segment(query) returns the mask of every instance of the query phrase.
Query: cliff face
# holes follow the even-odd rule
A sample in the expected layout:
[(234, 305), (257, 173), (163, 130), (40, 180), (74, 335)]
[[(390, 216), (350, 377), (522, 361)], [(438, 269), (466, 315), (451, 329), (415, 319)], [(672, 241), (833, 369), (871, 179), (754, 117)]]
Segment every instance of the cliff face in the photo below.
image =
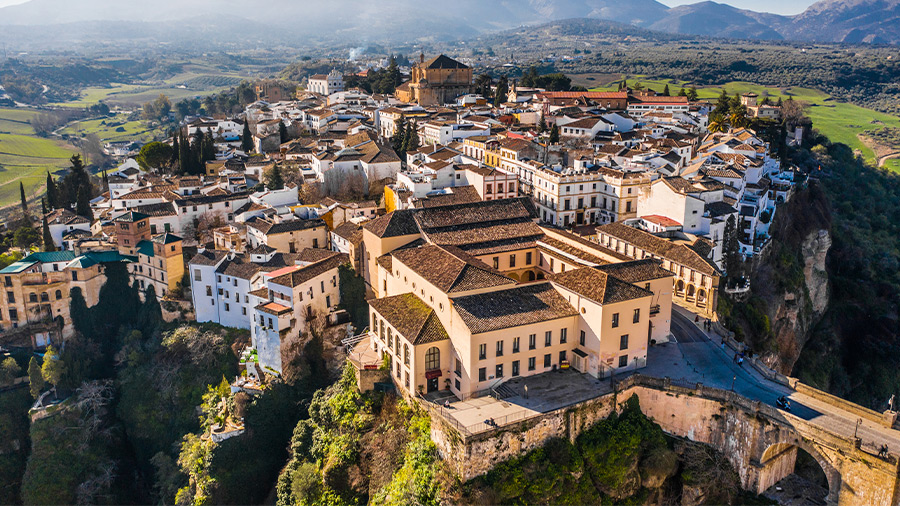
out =
[(765, 253), (754, 259), (751, 274), (752, 291), (749, 300), (735, 303), (745, 306), (734, 310), (734, 324), (741, 327), (741, 332), (766, 364), (781, 373), (790, 374), (813, 328), (821, 319), (828, 307), (830, 298), (830, 285), (825, 261), (832, 244), (831, 223), (826, 198), (814, 181), (809, 188), (798, 191), (788, 203), (779, 206), (771, 231), (773, 239)]

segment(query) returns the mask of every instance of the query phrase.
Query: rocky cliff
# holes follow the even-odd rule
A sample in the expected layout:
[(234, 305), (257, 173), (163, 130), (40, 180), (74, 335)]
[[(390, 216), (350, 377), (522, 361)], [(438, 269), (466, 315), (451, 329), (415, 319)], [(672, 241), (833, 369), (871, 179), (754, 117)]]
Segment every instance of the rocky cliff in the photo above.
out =
[(726, 302), (728, 323), (738, 336), (748, 342), (767, 365), (784, 374), (790, 374), (813, 329), (827, 310), (830, 298), (830, 285), (825, 261), (832, 244), (831, 221), (826, 199), (818, 185), (813, 182), (809, 187), (798, 191), (788, 203), (780, 205), (771, 228), (772, 242), (751, 264), (751, 294), (743, 299)]

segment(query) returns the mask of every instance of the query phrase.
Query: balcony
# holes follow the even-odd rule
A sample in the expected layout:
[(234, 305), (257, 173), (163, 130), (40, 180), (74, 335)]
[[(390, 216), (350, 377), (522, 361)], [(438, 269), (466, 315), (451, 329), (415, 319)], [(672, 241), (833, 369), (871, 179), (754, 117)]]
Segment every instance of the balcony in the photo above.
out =
[(660, 313), (661, 309), (660, 305), (656, 304), (658, 305), (651, 305), (650, 308), (650, 316), (654, 316)]

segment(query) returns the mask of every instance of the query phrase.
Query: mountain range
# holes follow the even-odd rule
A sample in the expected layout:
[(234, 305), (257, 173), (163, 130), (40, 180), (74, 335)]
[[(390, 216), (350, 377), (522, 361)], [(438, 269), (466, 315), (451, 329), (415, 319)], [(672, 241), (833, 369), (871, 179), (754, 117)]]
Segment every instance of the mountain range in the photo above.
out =
[(150, 4), (117, 0), (31, 0), (25, 3), (0, 9), (0, 25), (44, 26), (104, 22), (108, 23), (137, 22), (153, 24), (191, 19), (191, 26), (201, 20), (214, 25), (218, 19), (240, 19), (281, 30), (290, 30), (294, 36), (329, 38), (350, 38), (407, 40), (463, 37), (525, 25), (569, 18), (592, 18), (612, 21), (663, 32), (717, 37), (822, 42), (900, 44), (900, 0), (821, 0), (797, 16), (784, 16), (738, 9), (728, 5), (709, 1), (670, 8), (655, 0), (481, 0), (456, 0), (452, 5), (414, 0), (333, 0), (327, 3), (308, 0), (272, 0), (248, 8), (247, 2), (236, 0), (158, 0)]

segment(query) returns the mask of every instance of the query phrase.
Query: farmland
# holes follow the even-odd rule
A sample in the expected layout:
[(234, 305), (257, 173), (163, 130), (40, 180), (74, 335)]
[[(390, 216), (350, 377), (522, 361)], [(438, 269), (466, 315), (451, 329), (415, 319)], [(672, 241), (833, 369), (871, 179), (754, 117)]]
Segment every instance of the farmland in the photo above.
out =
[[(43, 191), (47, 171), (52, 172), (70, 165), (68, 160), (75, 151), (61, 142), (17, 133), (0, 133), (0, 207), (4, 207), (19, 201), (19, 182), (23, 182), (28, 197), (36, 196)], [(0, 109), (0, 125), (12, 124), (17, 125), (32, 111)]]
[(146, 121), (129, 121), (127, 114), (118, 114), (112, 117), (75, 122), (58, 133), (72, 136), (83, 137), (90, 134), (96, 134), (104, 142), (132, 141), (149, 142), (164, 136), (164, 132), (158, 128), (150, 127)]

